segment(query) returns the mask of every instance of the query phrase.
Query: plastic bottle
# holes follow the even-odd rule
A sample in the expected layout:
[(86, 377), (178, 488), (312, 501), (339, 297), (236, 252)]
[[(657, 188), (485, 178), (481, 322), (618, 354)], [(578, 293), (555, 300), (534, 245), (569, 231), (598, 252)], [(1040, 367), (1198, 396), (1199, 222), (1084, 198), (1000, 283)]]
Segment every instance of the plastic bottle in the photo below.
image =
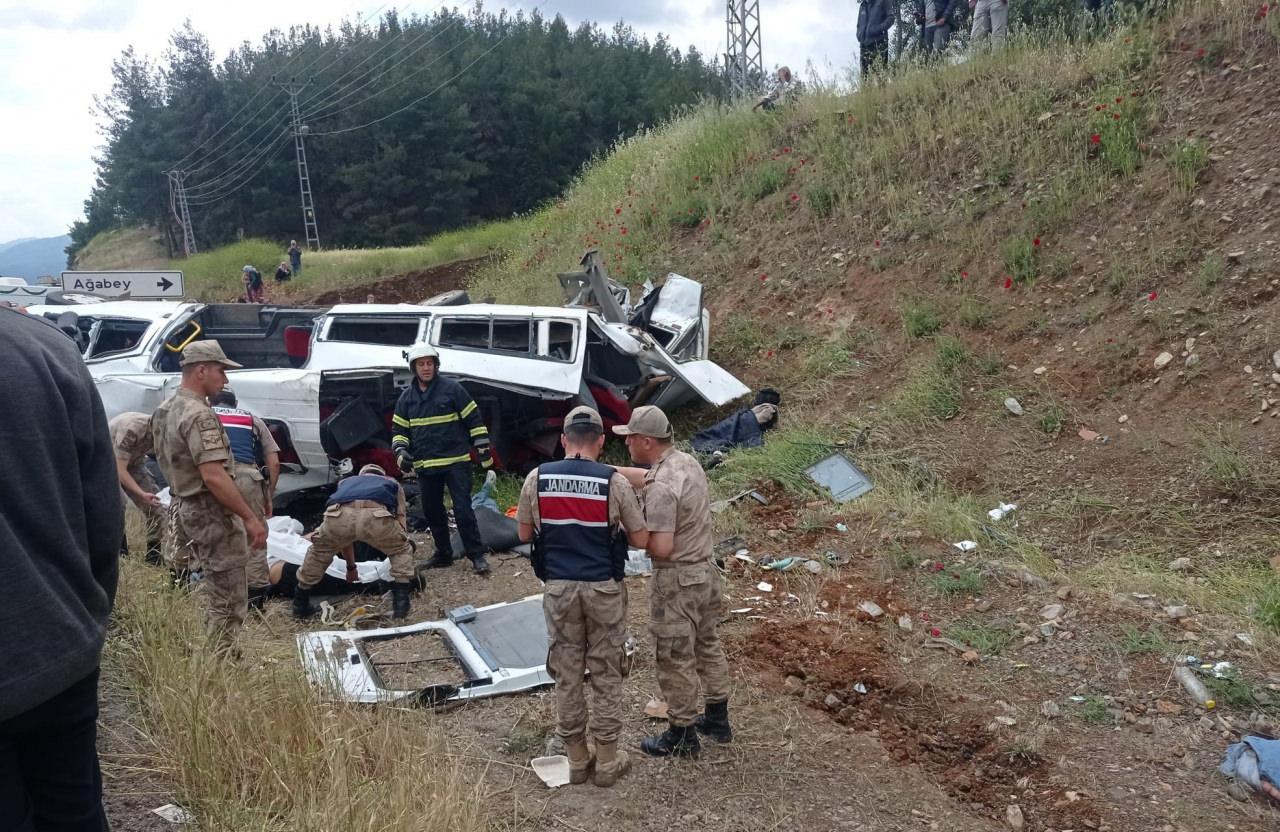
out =
[(1211, 710), (1216, 704), (1203, 684), (1197, 677), (1194, 671), (1189, 667), (1184, 665), (1177, 667), (1174, 671), (1174, 675), (1186, 691), (1196, 703)]

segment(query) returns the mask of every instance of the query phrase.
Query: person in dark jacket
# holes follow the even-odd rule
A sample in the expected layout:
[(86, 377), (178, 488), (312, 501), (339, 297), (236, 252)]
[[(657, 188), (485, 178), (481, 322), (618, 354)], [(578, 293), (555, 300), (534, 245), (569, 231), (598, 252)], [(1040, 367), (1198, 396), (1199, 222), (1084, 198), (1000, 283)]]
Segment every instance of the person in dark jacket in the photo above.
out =
[(860, 66), (861, 76), (865, 78), (878, 67), (883, 68), (888, 63), (888, 34), (894, 23), (893, 10), (888, 0), (860, 0), (856, 32), (860, 51)]
[(921, 28), (921, 44), (925, 60), (934, 60), (941, 56), (949, 41), (951, 33), (950, 15), (954, 0), (915, 0), (915, 21)]
[(291, 240), (290, 245), (287, 251), (291, 272), (296, 275), (300, 273), (302, 269), (302, 251), (296, 240)]
[(479, 575), (491, 571), (485, 556), (485, 549), (471, 505), (471, 451), (474, 446), (480, 465), (488, 470), (492, 465), (489, 435), (476, 403), (459, 383), (439, 375), (439, 353), (429, 345), (421, 344), (409, 350), (406, 358), (415, 377), (401, 395), (394, 409), (392, 444), (400, 470), (406, 474), (415, 473), (419, 481), (421, 505), (435, 544), (435, 554), (428, 565), (433, 568), (447, 567), (454, 563), (447, 514), (444, 504), (444, 492), (447, 487), (452, 499), (454, 515), (467, 555)]
[(288, 261), (282, 261), (278, 266), (274, 276), (274, 279), (277, 284), (290, 281), (293, 273)]
[(96, 746), (99, 667), (106, 629), (115, 594), (123, 516), (115, 455), (102, 403), (75, 343), (45, 321), (0, 307), (0, 391), (0, 444), (5, 453), (0, 479), (0, 668), (0, 828), (18, 830), (107, 830)]

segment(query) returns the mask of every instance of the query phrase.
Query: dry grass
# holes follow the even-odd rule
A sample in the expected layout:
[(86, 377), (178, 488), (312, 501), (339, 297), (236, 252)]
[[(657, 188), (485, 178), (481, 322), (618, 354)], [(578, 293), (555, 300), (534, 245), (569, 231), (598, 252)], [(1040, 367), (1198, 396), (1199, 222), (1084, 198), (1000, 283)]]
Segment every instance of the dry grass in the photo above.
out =
[(482, 823), (478, 793), (464, 782), (438, 731), (424, 728), (422, 713), (389, 707), (369, 708), (320, 703), (303, 678), (290, 635), (268, 632), (261, 620), (251, 623), (245, 642), (253, 653), (234, 663), (212, 659), (205, 650), (194, 597), (164, 588), (160, 571), (142, 565), (136, 556), (124, 562), (106, 663), (110, 683), (129, 690), (157, 767), (173, 785), (178, 802), (196, 815), (201, 830), (398, 830), (419, 832), (480, 830)]

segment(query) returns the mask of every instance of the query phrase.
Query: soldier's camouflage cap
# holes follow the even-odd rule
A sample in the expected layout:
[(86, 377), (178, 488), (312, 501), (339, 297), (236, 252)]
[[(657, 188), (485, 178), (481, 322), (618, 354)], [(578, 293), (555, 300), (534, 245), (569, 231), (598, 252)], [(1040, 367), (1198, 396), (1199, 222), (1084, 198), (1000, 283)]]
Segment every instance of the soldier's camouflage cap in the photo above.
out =
[(639, 435), (662, 439), (669, 439), (672, 435), (672, 429), (666, 414), (659, 408), (655, 406), (644, 406), (634, 409), (627, 425), (613, 426), (613, 433), (620, 435)]
[(180, 366), (184, 367), (201, 363), (218, 363), (230, 369), (243, 368), (241, 364), (230, 360), (225, 354), (217, 340), (202, 340), (190, 344), (183, 350)]
[(565, 418), (563, 425), (565, 429), (578, 425), (590, 424), (602, 432), (604, 428), (602, 420), (599, 414), (592, 408), (584, 405), (576, 407), (569, 412)]

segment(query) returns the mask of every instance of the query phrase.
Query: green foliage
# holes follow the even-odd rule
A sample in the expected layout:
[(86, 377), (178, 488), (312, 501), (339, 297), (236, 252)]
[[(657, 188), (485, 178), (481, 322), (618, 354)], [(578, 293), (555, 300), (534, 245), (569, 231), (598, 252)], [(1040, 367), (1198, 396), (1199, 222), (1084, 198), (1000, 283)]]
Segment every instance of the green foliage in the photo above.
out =
[(972, 360), (972, 354), (960, 339), (945, 337), (939, 339), (936, 345), (936, 355), (937, 365), (944, 373), (953, 374), (959, 371)]
[(1149, 626), (1141, 631), (1133, 625), (1125, 624), (1121, 626), (1121, 631), (1118, 641), (1120, 649), (1126, 654), (1151, 654), (1162, 655), (1171, 651), (1172, 645), (1160, 630), (1154, 626)]
[(1273, 578), (1265, 586), (1257, 603), (1256, 618), (1274, 633), (1280, 633), (1280, 581)]
[(1146, 97), (1122, 87), (1110, 86), (1100, 90), (1089, 121), (1090, 130), (1089, 141), (1091, 149), (1111, 172), (1123, 177), (1132, 176), (1141, 164), (1141, 141), (1148, 130), (1148, 106)]
[(1045, 434), (1051, 436), (1057, 436), (1063, 429), (1066, 419), (1066, 413), (1056, 402), (1051, 400), (1042, 408), (1036, 418), (1036, 425)]
[(1038, 273), (1038, 247), (1035, 240), (1023, 237), (1016, 237), (1006, 241), (1002, 248), (1002, 257), (1005, 268), (1015, 283), (1023, 285), (1033, 283)]
[(975, 330), (985, 329), (991, 322), (993, 313), (990, 303), (979, 297), (970, 295), (965, 297), (960, 303), (956, 315), (958, 321), (967, 328)]
[(119, 224), (152, 224), (175, 240), (165, 170), (183, 169), (198, 241), (203, 249), (235, 240), (241, 232), (283, 243), (303, 236), (285, 95), (272, 82), (315, 66), (297, 101), (310, 134), (308, 149), (320, 237), (325, 246), (407, 246), (439, 232), (534, 209), (566, 188), (585, 162), (606, 152), (619, 138), (664, 122), (682, 109), (719, 92), (721, 79), (696, 50), (675, 51), (665, 38), (645, 39), (624, 24), (605, 31), (590, 23), (571, 29), (562, 18), (487, 12), (477, 9), (408, 16), (390, 10), (371, 23), (345, 23), (335, 31), (306, 25), (268, 32), (218, 63), (206, 38), (188, 24), (172, 36), (169, 49), (156, 61), (128, 49), (112, 65), (113, 85), (99, 105), (107, 139), (84, 217), (72, 230), (74, 251), (99, 232)]
[(982, 655), (998, 655), (1017, 640), (1018, 632), (1009, 622), (1003, 621), (988, 623), (976, 621), (962, 621), (947, 629), (948, 636), (970, 647)]
[(1252, 456), (1241, 447), (1237, 435), (1219, 427), (1216, 431), (1202, 435), (1198, 442), (1202, 458), (1202, 469), (1204, 474), (1220, 493), (1238, 496), (1246, 494), (1256, 486), (1261, 478), (1259, 467)]
[(777, 162), (769, 162), (761, 165), (745, 177), (742, 187), (742, 196), (752, 202), (756, 202), (782, 189), (787, 180), (786, 166)]
[(948, 567), (930, 576), (930, 582), (936, 591), (943, 594), (976, 594), (982, 591), (983, 585), (983, 580), (980, 573), (969, 567)]
[(1166, 158), (1184, 196), (1189, 196), (1193, 193), (1201, 175), (1209, 163), (1209, 151), (1207, 142), (1196, 138), (1189, 138), (1175, 144), (1169, 151)]
[(942, 319), (940, 310), (931, 303), (922, 299), (914, 299), (906, 303), (901, 312), (906, 333), (910, 338), (922, 338), (935, 334), (941, 329)]
[(812, 213), (819, 218), (829, 217), (834, 211), (838, 203), (838, 195), (834, 188), (824, 184), (818, 184), (805, 189), (805, 197)]
[(702, 224), (707, 215), (707, 204), (701, 199), (694, 196), (684, 201), (676, 203), (666, 213), (668, 225), (685, 229), (693, 229)]
[(1226, 260), (1221, 255), (1214, 253), (1207, 253), (1201, 263), (1196, 274), (1196, 285), (1200, 294), (1205, 294), (1222, 280), (1226, 267)]

